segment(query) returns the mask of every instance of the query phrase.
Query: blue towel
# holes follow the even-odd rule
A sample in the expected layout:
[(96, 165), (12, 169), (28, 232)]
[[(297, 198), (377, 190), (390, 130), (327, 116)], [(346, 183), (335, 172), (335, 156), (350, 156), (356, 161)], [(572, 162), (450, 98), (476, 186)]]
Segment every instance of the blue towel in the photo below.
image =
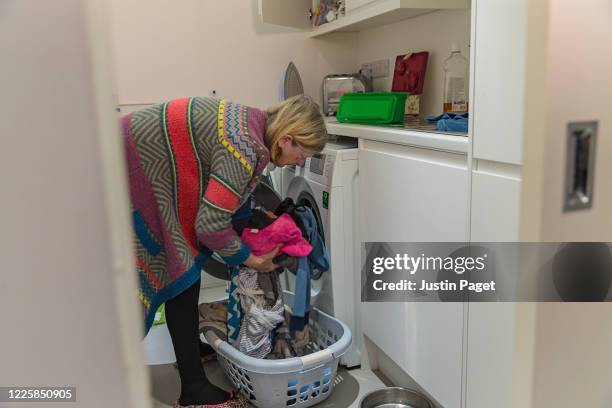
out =
[(468, 113), (459, 114), (451, 113), (445, 113), (439, 116), (427, 117), (426, 120), (430, 123), (436, 122), (436, 130), (444, 132), (451, 132), (468, 133)]
[(316, 220), (314, 215), (311, 209), (307, 207), (299, 207), (295, 210), (301, 218), (304, 224), (308, 238), (307, 238), (313, 249), (308, 256), (299, 258), (298, 263), (298, 269), (296, 273), (296, 283), (294, 297), (294, 303), (292, 307), (292, 315), (298, 317), (305, 317), (310, 308), (311, 277), (312, 269), (315, 268), (323, 272), (329, 270), (329, 255), (324, 243), (318, 231)]

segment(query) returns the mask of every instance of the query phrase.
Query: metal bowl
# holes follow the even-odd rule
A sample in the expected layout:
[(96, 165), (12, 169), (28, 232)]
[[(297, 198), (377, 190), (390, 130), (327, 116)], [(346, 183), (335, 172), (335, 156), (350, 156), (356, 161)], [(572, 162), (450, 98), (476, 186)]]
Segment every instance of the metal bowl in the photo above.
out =
[(430, 400), (415, 391), (399, 387), (390, 387), (371, 392), (364, 397), (360, 404), (360, 408), (434, 408), (434, 406)]

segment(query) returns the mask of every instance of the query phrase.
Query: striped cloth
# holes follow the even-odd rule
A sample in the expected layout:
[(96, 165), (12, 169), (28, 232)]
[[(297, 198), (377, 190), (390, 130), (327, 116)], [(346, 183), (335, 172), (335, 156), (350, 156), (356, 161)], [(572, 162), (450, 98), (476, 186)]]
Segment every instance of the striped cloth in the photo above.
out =
[[(267, 306), (263, 290), (259, 287), (258, 278), (259, 272), (251, 268), (241, 267), (238, 279), (238, 292), (240, 296), (240, 306), (243, 314), (238, 338), (233, 345), (246, 355), (257, 358), (265, 358), (272, 350), (272, 332), (280, 323), (284, 322), (284, 306), (282, 297), (280, 294), (272, 306)], [(280, 286), (280, 280), (276, 279), (275, 281), (278, 286), (278, 293), (282, 293), (282, 289)], [(269, 273), (278, 273), (275, 271)]]
[(176, 296), (199, 280), (202, 265), (214, 250), (231, 266), (237, 266), (248, 258), (250, 251), (237, 235), (231, 225), (232, 216), (243, 207), (269, 161), (269, 152), (265, 145), (264, 138), (267, 114), (260, 110), (225, 101), (196, 97), (180, 99), (152, 106), (125, 116), (121, 120), (128, 171), (134, 234), (135, 262), (140, 284), (139, 297), (142, 302), (145, 320), (145, 333), (149, 330), (158, 306)]

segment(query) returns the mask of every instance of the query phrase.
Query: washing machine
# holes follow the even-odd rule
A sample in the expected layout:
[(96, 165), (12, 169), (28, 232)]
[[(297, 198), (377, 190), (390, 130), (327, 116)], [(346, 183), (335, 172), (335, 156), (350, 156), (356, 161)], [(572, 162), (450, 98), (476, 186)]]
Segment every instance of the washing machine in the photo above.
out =
[[(313, 274), (311, 300), (313, 306), (345, 322), (350, 328), (353, 334), (353, 344), (340, 363), (350, 367), (360, 365), (361, 335), (361, 328), (359, 312), (360, 296), (360, 270), (357, 210), (358, 192), (358, 152), (356, 139), (345, 141), (328, 142), (322, 152), (306, 160), (305, 166), (284, 169), (282, 192), (284, 197), (290, 197), (299, 205), (309, 206), (315, 215), (319, 230), (330, 254), (330, 269), (326, 272)], [(290, 292), (294, 288), (295, 278), (292, 274), (286, 273), (286, 283)]]
[(288, 189), (293, 179), (297, 176), (301, 176), (305, 168), (306, 167), (302, 167), (294, 165), (290, 165), (279, 168), (280, 172), (280, 184), (279, 182), (280, 188), (278, 191), (282, 198), (286, 198)]

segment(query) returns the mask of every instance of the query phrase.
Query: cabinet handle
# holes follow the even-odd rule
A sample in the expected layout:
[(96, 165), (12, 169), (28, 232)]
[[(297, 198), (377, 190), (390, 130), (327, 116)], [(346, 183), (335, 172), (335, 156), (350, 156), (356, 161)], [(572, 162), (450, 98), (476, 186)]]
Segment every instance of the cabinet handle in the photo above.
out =
[(564, 211), (570, 211), (591, 208), (593, 203), (593, 191), (594, 169), (596, 139), (598, 122), (595, 121), (591, 122), (582, 122), (570, 123), (568, 126), (568, 138), (566, 162), (566, 175), (564, 205)]

